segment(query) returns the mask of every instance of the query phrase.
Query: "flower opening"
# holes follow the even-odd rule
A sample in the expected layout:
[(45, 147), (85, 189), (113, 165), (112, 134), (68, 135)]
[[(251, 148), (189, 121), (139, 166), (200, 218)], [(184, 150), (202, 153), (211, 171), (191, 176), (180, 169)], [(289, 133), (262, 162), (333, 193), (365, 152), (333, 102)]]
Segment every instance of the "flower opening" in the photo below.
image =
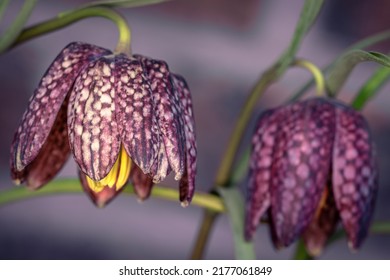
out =
[(85, 174), (86, 179), (88, 183), (88, 187), (93, 191), (97, 193), (101, 192), (107, 185), (110, 188), (115, 188), (116, 191), (119, 191), (127, 182), (129, 178), (131, 167), (131, 160), (122, 146), (121, 151), (115, 163), (110, 171), (106, 177), (99, 181), (95, 181)]

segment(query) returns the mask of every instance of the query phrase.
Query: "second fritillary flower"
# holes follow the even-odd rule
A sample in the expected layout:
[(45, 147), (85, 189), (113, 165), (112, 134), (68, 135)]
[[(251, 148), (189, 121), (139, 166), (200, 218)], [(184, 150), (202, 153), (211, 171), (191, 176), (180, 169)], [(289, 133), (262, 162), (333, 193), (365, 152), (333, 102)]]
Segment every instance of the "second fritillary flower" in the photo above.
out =
[(355, 249), (360, 246), (367, 234), (374, 208), (378, 184), (378, 173), (375, 161), (373, 145), (368, 126), (363, 116), (351, 108), (336, 101), (323, 98), (313, 98), (264, 112), (259, 120), (253, 140), (246, 214), (246, 238), (251, 239), (262, 216), (268, 211), (273, 240), (276, 247), (288, 246), (302, 234), (308, 251), (313, 255), (319, 254), (329, 237), (333, 232), (340, 219), (348, 237), (350, 247)]

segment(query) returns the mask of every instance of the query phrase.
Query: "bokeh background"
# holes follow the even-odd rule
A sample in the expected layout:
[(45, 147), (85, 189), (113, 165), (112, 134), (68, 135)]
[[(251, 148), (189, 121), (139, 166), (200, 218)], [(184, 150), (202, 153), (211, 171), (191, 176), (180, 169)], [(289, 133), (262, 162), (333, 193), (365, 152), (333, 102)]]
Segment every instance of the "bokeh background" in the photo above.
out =
[[(279, 56), (290, 40), (304, 0), (179, 0), (147, 7), (121, 10), (132, 28), (132, 40), (134, 52), (166, 60), (172, 70), (185, 76), (192, 90), (196, 120), (199, 152), (197, 184), (199, 190), (209, 190), (222, 155), (240, 108), (260, 74)], [(120, 196), (103, 210), (96, 209), (85, 195), (61, 195), (18, 202), (0, 208), (0, 259), (188, 259), (202, 216), (202, 210), (194, 205), (182, 210), (179, 204), (152, 198), (140, 205), (134, 197)], [(116, 26), (104, 19), (88, 19), (56, 32), (28, 42), (0, 56), (0, 190), (13, 187), (9, 176), (9, 147), (15, 130), (27, 105), (27, 101), (47, 67), (63, 47), (72, 41), (82, 41), (114, 49), (117, 38)], [(390, 2), (386, 0), (328, 0), (315, 26), (304, 41), (298, 54), (322, 66), (328, 64), (346, 47), (364, 37), (390, 28)], [(390, 107), (389, 85), (363, 110), (371, 126), (378, 147), (381, 172), (380, 188), (374, 220), (390, 220), (390, 173), (386, 171), (390, 166)], [(326, 249), (321, 259), (390, 259), (390, 236), (370, 235), (359, 253), (350, 253), (344, 239)], [(309, 78), (309, 74), (300, 69), (291, 69), (278, 83), (271, 86), (259, 103), (257, 113), (284, 101)], [(205, 255), (206, 259), (233, 259), (234, 255), (230, 224), (224, 215), (216, 223)], [(40, 0), (27, 23), (37, 23), (88, 1)], [(267, 226), (261, 225), (255, 239), (257, 257), (261, 259), (288, 259), (293, 255), (294, 246), (277, 252), (272, 248)], [(348, 101), (376, 68), (373, 63), (364, 63), (357, 67), (343, 89), (341, 99)], [(1, 33), (16, 15), (24, 1), (12, 1), (0, 26)], [(77, 177), (75, 163), (71, 158), (59, 176), (66, 177)], [(382, 43), (370, 49), (388, 53), (390, 44)]]

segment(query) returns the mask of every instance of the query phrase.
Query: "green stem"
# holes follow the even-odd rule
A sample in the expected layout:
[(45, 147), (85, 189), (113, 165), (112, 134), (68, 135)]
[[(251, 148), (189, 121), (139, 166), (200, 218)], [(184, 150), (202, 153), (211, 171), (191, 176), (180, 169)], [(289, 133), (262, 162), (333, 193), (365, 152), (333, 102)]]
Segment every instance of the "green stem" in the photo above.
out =
[(56, 17), (27, 28), (22, 31), (12, 47), (14, 47), (29, 40), (37, 37), (68, 26), (82, 19), (93, 17), (102, 17), (113, 21), (117, 26), (119, 33), (119, 38), (116, 51), (130, 53), (131, 32), (126, 20), (118, 13), (112, 9), (100, 7), (89, 7), (62, 13)]
[[(258, 81), (246, 102), (241, 113), (234, 129), (227, 148), (218, 170), (215, 182), (217, 187), (227, 187), (231, 182), (231, 174), (234, 162), (234, 159), (247, 125), (253, 112), (258, 99), (268, 86), (274, 79), (274, 67), (273, 67), (263, 74), (262, 78)], [(200, 228), (198, 232), (197, 239), (193, 246), (192, 258), (199, 259), (202, 257), (212, 227), (218, 215), (210, 211), (206, 211), (204, 214), (203, 220)]]
[[(16, 187), (9, 189), (0, 192), (0, 206), (30, 198), (61, 194), (78, 194), (83, 192), (80, 184), (77, 179), (59, 179), (48, 184), (44, 187), (36, 191), (32, 191), (24, 187)], [(222, 201), (218, 196), (210, 194), (197, 192), (193, 197), (192, 204), (204, 208), (220, 213), (226, 210)], [(168, 187), (160, 186), (154, 186), (152, 190), (152, 196), (174, 201), (178, 201), (178, 195), (177, 190)], [(122, 193), (129, 195), (135, 195), (132, 187), (128, 186)]]
[(211, 232), (213, 223), (217, 217), (217, 213), (212, 211), (206, 210), (204, 213), (203, 221), (200, 229), (197, 235), (197, 238), (195, 242), (196, 245), (193, 248), (192, 252), (191, 259), (195, 260), (199, 260), (203, 258), (204, 252), (207, 244), (208, 238)]
[(307, 60), (303, 59), (297, 59), (293, 62), (293, 66), (298, 66), (307, 69), (312, 74), (314, 79), (316, 83), (317, 93), (318, 96), (322, 96), (324, 95), (325, 87), (325, 80), (323, 75), (320, 69), (314, 64)]
[(263, 74), (262, 78), (258, 80), (251, 93), (247, 99), (241, 112), (237, 122), (234, 128), (227, 148), (218, 170), (215, 182), (216, 186), (228, 186), (230, 183), (230, 177), (232, 169), (233, 169), (234, 159), (240, 143), (243, 136), (248, 123), (252, 115), (258, 100), (262, 94), (269, 85), (275, 78), (275, 67), (272, 67), (267, 71)]
[[(7, 50), (13, 43), (20, 33), (31, 13), (36, 4), (37, 0), (26, 0), (23, 5), (20, 12), (16, 18), (12, 23), (10, 27), (6, 30), (0, 39), (0, 54)], [(7, 3), (2, 3), (2, 9), (5, 9), (5, 7)]]
[[(292, 39), (288, 47), (276, 62), (266, 71), (262, 75), (248, 97), (243, 107), (230, 139), (227, 147), (216, 175), (215, 184), (216, 187), (226, 187), (231, 185), (233, 172), (234, 160), (248, 123), (252, 115), (258, 100), (272, 82), (278, 80), (288, 68), (294, 60), (297, 51), (300, 45), (302, 40), (314, 22), (323, 4), (323, 0), (306, 0), (304, 4)], [(204, 220), (199, 233), (212, 231), (207, 227), (212, 227), (215, 218), (212, 219), (211, 214), (208, 210), (204, 216)], [(198, 238), (193, 248), (194, 251), (199, 250), (196, 248), (205, 248), (208, 236), (204, 238)], [(212, 220), (209, 224), (208, 220)]]
[[(381, 32), (379, 33), (362, 40), (354, 44), (344, 51), (339, 57), (322, 69), (322, 73), (327, 73), (334, 65), (338, 60), (339, 62), (339, 58), (343, 56), (348, 52), (355, 49), (363, 49), (376, 44), (380, 42), (385, 41), (390, 39), (390, 30), (385, 30), (387, 31)], [(293, 95), (291, 98), (289, 98), (288, 102), (295, 101), (302, 97), (307, 91), (314, 83), (314, 79), (312, 79), (308, 82), (300, 89), (295, 93)]]

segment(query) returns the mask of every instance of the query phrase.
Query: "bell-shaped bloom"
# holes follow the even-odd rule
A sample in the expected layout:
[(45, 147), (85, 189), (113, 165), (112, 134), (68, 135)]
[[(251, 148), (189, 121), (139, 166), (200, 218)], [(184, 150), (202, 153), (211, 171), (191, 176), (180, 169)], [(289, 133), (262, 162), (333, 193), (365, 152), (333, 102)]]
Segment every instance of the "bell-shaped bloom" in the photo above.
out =
[(359, 247), (367, 234), (373, 213), (378, 184), (378, 173), (374, 156), (374, 149), (368, 126), (362, 115), (351, 108), (334, 100), (322, 98), (313, 98), (307, 100), (291, 104), (267, 111), (260, 117), (252, 142), (252, 151), (250, 163), (249, 185), (247, 195), (245, 234), (247, 239), (251, 239), (261, 218), (267, 211), (274, 245), (278, 248), (288, 246), (302, 235), (308, 251), (313, 255), (319, 254), (340, 219), (346, 233), (350, 248), (355, 249)]
[(75, 42), (64, 48), (47, 70), (30, 100), (14, 139), (11, 150), (11, 176), (16, 183), (24, 183), (32, 189), (40, 188), (55, 176), (62, 167), (71, 152), (80, 170), (79, 174), (83, 187), (97, 205), (102, 206), (112, 199), (131, 178), (136, 193), (142, 199), (148, 198), (153, 184), (162, 181), (172, 170), (175, 174), (175, 179), (180, 181), (180, 200), (185, 206), (190, 202), (194, 192), (196, 167), (196, 149), (193, 112), (191, 97), (187, 84), (181, 76), (171, 73), (165, 62), (138, 55), (114, 54), (108, 50), (88, 44)]

